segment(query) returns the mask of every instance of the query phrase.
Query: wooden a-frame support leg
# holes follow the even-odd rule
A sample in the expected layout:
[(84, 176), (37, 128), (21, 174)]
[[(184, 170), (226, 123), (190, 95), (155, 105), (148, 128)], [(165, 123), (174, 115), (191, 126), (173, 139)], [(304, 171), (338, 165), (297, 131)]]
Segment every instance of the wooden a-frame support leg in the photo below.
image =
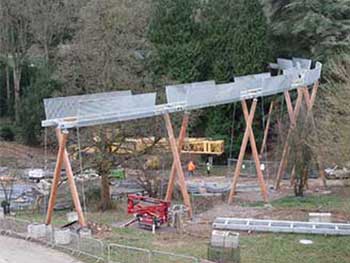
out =
[[(313, 128), (317, 131), (313, 114), (312, 109), (314, 105), (319, 85), (319, 84), (318, 80), (314, 85), (311, 92), (311, 97), (307, 88), (304, 88), (303, 91), (307, 107), (307, 118), (310, 118), (312, 123)], [(324, 187), (326, 187), (327, 186), (325, 172), (324, 174), (323, 162), (321, 154), (316, 154), (316, 160), (318, 165), (320, 176), (321, 179)], [(317, 140), (318, 142), (318, 134), (316, 131)]]
[[(185, 112), (183, 118), (181, 127), (179, 135), (177, 144), (179, 155), (180, 158), (181, 154), (181, 150), (183, 146), (184, 141), (186, 136), (186, 131), (188, 126), (189, 118), (189, 113), (187, 112)], [(174, 188), (175, 184), (176, 175), (177, 173), (175, 159), (172, 164), (172, 166), (168, 184), (165, 200), (167, 201), (171, 201)]]
[(184, 203), (188, 211), (189, 216), (192, 220), (192, 208), (189, 194), (188, 193), (186, 185), (184, 173), (182, 168), (181, 163), (179, 152), (173, 130), (170, 117), (168, 113), (166, 113), (165, 115), (164, 113), (164, 118), (166, 125), (166, 127), (168, 134), (170, 146), (172, 153), (176, 169), (178, 176), (178, 180), (182, 194)]
[(271, 101), (269, 109), (268, 116), (265, 127), (263, 139), (262, 144), (260, 150), (260, 156), (262, 156), (265, 148), (268, 136), (269, 126), (270, 128), (270, 123), (272, 112), (274, 105), (274, 101)]
[(290, 120), (290, 126), (288, 132), (283, 149), (282, 156), (278, 170), (275, 182), (275, 189), (278, 190), (280, 186), (280, 182), (283, 175), (288, 162), (289, 148), (289, 144), (288, 142), (292, 132), (296, 126), (296, 121), (300, 111), (302, 103), (303, 96), (302, 92), (302, 88), (298, 88), (297, 92), (298, 92), (297, 100), (293, 111), (293, 108), (290, 96), (289, 91), (285, 91), (284, 94), (287, 106), (289, 116)]
[(85, 227), (86, 225), (85, 219), (83, 213), (80, 202), (78, 193), (74, 179), (73, 173), (70, 162), (68, 154), (66, 148), (66, 144), (68, 136), (68, 132), (64, 132), (62, 133), (60, 129), (56, 129), (56, 133), (59, 143), (59, 149), (55, 171), (54, 175), (53, 184), (52, 184), (50, 197), (47, 215), (46, 224), (50, 224), (52, 220), (52, 216), (57, 194), (58, 186), (59, 181), (62, 167), (62, 163), (64, 165), (66, 170), (67, 178), (71, 193), (73, 202), (78, 215), (78, 219), (80, 226)]
[(56, 200), (58, 187), (59, 182), (61, 173), (64, 156), (65, 145), (67, 141), (68, 133), (64, 132), (62, 135), (61, 139), (59, 142), (59, 147), (58, 151), (56, 164), (54, 172), (53, 181), (51, 188), (50, 196), (49, 200), (47, 213), (45, 222), (48, 226), (50, 223), (51, 225), (53, 212)]
[(238, 160), (236, 166), (229, 196), (228, 202), (230, 205), (233, 201), (233, 198), (236, 191), (237, 182), (240, 175), (240, 172), (244, 157), (247, 145), (249, 139), (251, 145), (253, 157), (255, 162), (257, 175), (261, 191), (262, 197), (264, 202), (268, 202), (268, 196), (266, 187), (262, 172), (260, 166), (260, 162), (255, 140), (254, 134), (252, 128), (252, 124), (254, 117), (255, 112), (257, 103), (257, 99), (254, 99), (249, 114), (246, 101), (244, 100), (241, 102), (245, 120), (246, 122), (246, 128), (242, 142)]

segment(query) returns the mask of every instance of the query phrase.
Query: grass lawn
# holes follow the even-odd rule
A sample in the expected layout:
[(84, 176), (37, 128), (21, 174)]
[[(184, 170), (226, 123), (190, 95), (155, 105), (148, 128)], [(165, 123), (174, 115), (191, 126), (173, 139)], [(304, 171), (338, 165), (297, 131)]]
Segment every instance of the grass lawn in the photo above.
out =
[[(342, 212), (350, 214), (350, 187), (345, 187), (343, 188), (334, 188), (331, 194), (325, 195), (315, 194), (309, 195), (311, 194), (306, 195), (303, 197), (287, 196), (277, 200), (272, 201), (271, 204), (274, 208), (287, 209), (293, 209), (308, 210), (312, 211), (316, 210), (323, 211), (327, 211)], [(256, 207), (263, 207), (265, 203), (261, 202), (246, 202), (244, 203), (240, 203), (241, 206)]]
[[(350, 237), (321, 236), (317, 235), (278, 234), (252, 234), (250, 235), (242, 233), (240, 240), (240, 250), (242, 262), (283, 262), (290, 263), (298, 262), (333, 263), (350, 262)], [(154, 250), (159, 250), (205, 258), (207, 257), (208, 239), (197, 239), (187, 235), (174, 237), (172, 234), (166, 239), (166, 233), (159, 233), (155, 235), (145, 231), (141, 231), (133, 228), (127, 229), (114, 229), (112, 238), (107, 239), (111, 242)], [(303, 245), (298, 242), (302, 239), (308, 239), (313, 241), (314, 243), (310, 245)]]
[[(265, 233), (253, 234), (241, 233), (240, 246), (241, 262), (289, 262), (332, 263), (350, 262), (350, 237), (325, 236), (317, 235), (291, 234), (270, 234)], [(128, 228), (113, 228), (111, 233), (105, 238), (108, 242), (148, 249), (165, 251), (203, 258), (207, 258), (208, 237), (209, 233), (203, 233), (203, 237), (198, 237), (186, 234), (182, 235), (177, 234), (171, 231), (159, 231), (154, 235), (148, 231), (138, 229), (134, 227)], [(294, 210), (342, 212), (350, 219), (349, 187), (348, 188), (332, 189), (332, 194), (326, 195), (312, 194), (302, 198), (290, 197), (285, 197), (272, 202), (272, 206), (279, 209), (284, 209), (293, 213)], [(119, 204), (116, 210), (109, 211), (104, 213), (94, 212), (87, 213), (86, 218), (92, 221), (110, 225), (119, 220), (125, 220), (127, 216), (124, 208)], [(17, 216), (26, 219), (30, 218), (36, 221), (43, 222), (45, 216), (26, 212), (28, 213), (18, 213)], [(66, 221), (65, 217), (66, 211), (54, 212), (54, 225), (63, 225)], [(258, 207), (264, 206), (259, 202), (252, 203), (242, 203), (241, 206)], [(314, 242), (310, 245), (303, 245), (298, 242), (302, 239), (308, 239)], [(158, 262), (170, 262), (161, 260)], [(183, 261), (173, 261), (176, 262), (185, 262)]]

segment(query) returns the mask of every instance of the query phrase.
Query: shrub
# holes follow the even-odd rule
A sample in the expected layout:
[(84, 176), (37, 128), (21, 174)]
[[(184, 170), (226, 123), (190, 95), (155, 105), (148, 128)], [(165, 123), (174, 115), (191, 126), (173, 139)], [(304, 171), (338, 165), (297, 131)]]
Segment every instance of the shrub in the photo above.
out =
[(5, 125), (7, 126), (0, 127), (0, 138), (6, 141), (14, 141), (15, 137), (15, 134), (14, 127), (10, 125)]

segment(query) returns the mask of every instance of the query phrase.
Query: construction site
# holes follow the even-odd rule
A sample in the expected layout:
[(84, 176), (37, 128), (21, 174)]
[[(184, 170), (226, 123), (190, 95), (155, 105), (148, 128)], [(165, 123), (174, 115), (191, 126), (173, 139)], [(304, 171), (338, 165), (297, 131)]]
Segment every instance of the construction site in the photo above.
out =
[[(324, 163), (318, 155), (312, 168), (300, 168), (293, 157), (294, 145), (291, 138), (302, 118), (314, 125), (312, 110), (319, 86), (322, 64), (306, 59), (279, 59), (270, 65), (271, 72), (237, 77), (231, 83), (219, 84), (211, 81), (165, 86), (167, 104), (156, 104), (156, 93), (133, 95), (131, 91), (120, 91), (68, 97), (44, 99), (46, 119), (41, 122), (45, 132), (45, 144), (42, 149), (25, 147), (5, 142), (0, 151), (9, 164), (15, 158), (19, 176), (4, 176), (11, 168), (2, 166), (1, 183), (4, 197), (0, 228), (3, 235), (13, 238), (19, 238), (48, 246), (73, 255), (78, 260), (109, 262), (240, 262), (291, 262), (297, 260), (304, 262), (348, 262), (349, 251), (331, 253), (333, 241), (346, 247), (350, 232), (348, 179), (350, 174), (347, 168), (323, 167)], [(224, 140), (188, 137), (188, 129), (192, 111), (229, 103), (241, 104), (245, 126), (239, 154), (220, 163), (220, 156), (224, 154)], [(120, 139), (119, 129), (110, 124), (145, 119), (155, 119), (163, 135)], [(264, 120), (262, 145), (257, 145), (252, 125), (259, 102), (272, 98)], [(107, 185), (107, 197), (113, 208), (105, 212), (98, 212), (93, 201), (93, 193), (102, 191), (104, 179)], [(289, 122), (282, 131), (281, 150), (270, 146), (270, 130), (281, 120)], [(99, 174), (104, 169), (88, 167), (89, 159), (97, 160), (102, 157), (100, 164), (109, 174)], [(284, 104), (288, 118), (277, 119)], [(326, 250), (328, 255), (320, 254), (324, 261), (313, 253), (320, 249)], [(87, 127), (99, 127), (88, 134)], [(51, 143), (55, 133), (58, 143)], [(173, 115), (179, 124), (172, 124)], [(303, 260), (312, 254), (312, 260)], [(110, 160), (106, 155), (118, 157)], [(283, 250), (290, 250), (286, 255)]]
[(350, 263), (350, 106), (350, 8), (349, 1), (253, 0), (47, 0), (0, 0), (0, 263), (92, 262), (117, 263), (246, 263), (265, 262)]

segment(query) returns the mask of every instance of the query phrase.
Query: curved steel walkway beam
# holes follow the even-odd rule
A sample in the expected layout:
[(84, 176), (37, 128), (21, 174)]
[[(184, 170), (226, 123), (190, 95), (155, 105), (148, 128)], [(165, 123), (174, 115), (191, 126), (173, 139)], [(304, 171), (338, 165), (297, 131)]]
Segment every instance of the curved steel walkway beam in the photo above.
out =
[(104, 93), (88, 95), (88, 98), (81, 98), (74, 96), (57, 99), (50, 99), (45, 101), (46, 120), (42, 122), (42, 127), (56, 126), (54, 127), (69, 128), (91, 126), (143, 118), (156, 116), (179, 111), (186, 111), (213, 106), (226, 104), (247, 99), (262, 97), (282, 93), (286, 90), (295, 89), (312, 85), (320, 79), (322, 64), (317, 61), (314, 69), (307, 69), (311, 64), (310, 60), (299, 59), (287, 60), (279, 59), (276, 67), (283, 71), (283, 75), (271, 76), (267, 73), (236, 77), (234, 82), (224, 84), (216, 85), (214, 81), (209, 81), (171, 86), (166, 86), (167, 104), (156, 105), (155, 100), (156, 94), (154, 93), (131, 95), (129, 91), (119, 94)]

